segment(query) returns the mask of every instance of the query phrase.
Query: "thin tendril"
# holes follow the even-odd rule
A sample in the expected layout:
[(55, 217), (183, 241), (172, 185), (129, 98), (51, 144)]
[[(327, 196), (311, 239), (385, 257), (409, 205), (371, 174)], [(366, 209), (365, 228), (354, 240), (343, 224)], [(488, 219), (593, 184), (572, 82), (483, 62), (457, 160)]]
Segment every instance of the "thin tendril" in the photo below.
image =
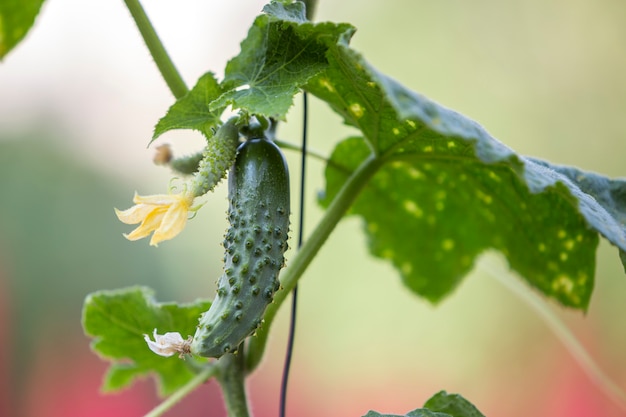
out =
[[(297, 308), (298, 292), (297, 284), (292, 291), (292, 296), (291, 313), (287, 346), (282, 378), (281, 384), (279, 416), (285, 417), (286, 413), (286, 409), (287, 389), (295, 338)], [(304, 211), (306, 167), (307, 145), (308, 116), (307, 93), (303, 92), (303, 115), (301, 165), (299, 207), (299, 218), (298, 241), (297, 243), (298, 249), (302, 246), (304, 230)]]
[(529, 291), (508, 273), (491, 266), (483, 263), (480, 268), (486, 272), (511, 291), (522, 300), (542, 318), (544, 322), (554, 333), (581, 368), (598, 388), (603, 393), (614, 403), (623, 410), (626, 410), (626, 393), (604, 372), (593, 358), (569, 329), (541, 299)]

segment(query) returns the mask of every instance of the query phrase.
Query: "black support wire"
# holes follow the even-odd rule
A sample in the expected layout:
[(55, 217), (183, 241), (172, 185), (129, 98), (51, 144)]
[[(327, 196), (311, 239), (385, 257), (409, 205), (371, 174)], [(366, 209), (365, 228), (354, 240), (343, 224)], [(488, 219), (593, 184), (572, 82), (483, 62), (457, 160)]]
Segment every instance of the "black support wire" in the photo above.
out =
[[(297, 283), (292, 292), (292, 297), (290, 321), (288, 339), (282, 378), (281, 383), (279, 413), (279, 417), (286, 417), (286, 405), (288, 381), (292, 358), (295, 337), (298, 295), (298, 287)], [(297, 243), (297, 247), (299, 250), (303, 243), (304, 227), (305, 188), (306, 170), (307, 141), (308, 119), (308, 114), (307, 93), (303, 92), (303, 109), (302, 142), (300, 184), (299, 213), (299, 223)]]

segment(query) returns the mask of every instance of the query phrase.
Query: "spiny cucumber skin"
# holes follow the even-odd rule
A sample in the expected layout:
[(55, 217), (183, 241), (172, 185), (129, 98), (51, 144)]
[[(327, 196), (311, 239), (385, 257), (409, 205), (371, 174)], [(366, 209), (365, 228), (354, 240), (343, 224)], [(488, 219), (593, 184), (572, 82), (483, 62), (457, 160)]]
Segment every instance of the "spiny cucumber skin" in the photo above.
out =
[(191, 190), (194, 196), (201, 196), (214, 189), (217, 184), (225, 177), (228, 170), (234, 163), (237, 151), (239, 134), (238, 129), (233, 118), (222, 125), (217, 131), (214, 136), (209, 139), (206, 147), (202, 154), (202, 159), (199, 161), (197, 169), (191, 182)]
[(256, 330), (261, 323), (266, 307), (272, 302), (274, 294), (281, 287), (278, 278), (280, 269), (284, 266), (284, 253), (287, 248), (290, 206), (288, 169), (282, 153), (275, 144), (265, 139), (252, 139), (245, 142), (239, 147), (236, 161), (229, 174), (229, 227), (224, 240), (224, 271), (218, 282), (217, 294), (209, 310), (202, 315), (191, 345), (191, 352), (206, 357), (218, 357), (237, 348), (242, 341)]

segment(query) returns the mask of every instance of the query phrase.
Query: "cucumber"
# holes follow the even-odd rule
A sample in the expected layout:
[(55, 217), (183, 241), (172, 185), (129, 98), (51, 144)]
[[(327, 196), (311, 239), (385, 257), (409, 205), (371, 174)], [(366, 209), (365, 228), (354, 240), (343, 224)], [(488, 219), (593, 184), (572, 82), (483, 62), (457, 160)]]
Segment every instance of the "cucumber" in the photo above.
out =
[(195, 196), (201, 196), (214, 189), (217, 184), (223, 179), (235, 160), (238, 144), (239, 135), (235, 116), (221, 126), (212, 137), (208, 139), (207, 145), (198, 164), (197, 169), (190, 183), (190, 191)]
[(280, 269), (284, 266), (284, 253), (288, 247), (287, 243), (289, 226), (290, 201), (288, 168), (282, 152), (274, 143), (266, 139), (255, 138), (246, 141), (239, 147), (235, 162), (229, 173), (228, 183), (229, 195), (229, 208), (228, 217), (230, 224), (224, 239), (224, 271), (217, 284), (217, 293), (209, 310), (201, 315), (191, 346), (191, 353), (207, 357), (217, 357), (235, 350), (245, 338), (254, 333), (260, 324), (267, 306), (272, 302), (274, 294), (281, 287), (278, 278)]

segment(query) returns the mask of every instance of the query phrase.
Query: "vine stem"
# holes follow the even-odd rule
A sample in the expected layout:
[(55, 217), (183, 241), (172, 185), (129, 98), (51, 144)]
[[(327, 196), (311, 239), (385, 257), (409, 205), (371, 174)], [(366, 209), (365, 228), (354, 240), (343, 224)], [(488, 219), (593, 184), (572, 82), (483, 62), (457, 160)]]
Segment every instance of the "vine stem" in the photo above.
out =
[(349, 178), (335, 197), (326, 211), (323, 217), (297, 253), (281, 277), (282, 290), (277, 293), (273, 303), (267, 308), (264, 318), (264, 324), (257, 330), (256, 337), (250, 338), (246, 359), (246, 369), (249, 373), (258, 366), (263, 354), (271, 324), (283, 302), (295, 286), (301, 276), (335, 227), (350, 207), (359, 193), (373, 175), (380, 167), (384, 163), (384, 159), (372, 153)]
[(511, 278), (509, 272), (500, 272), (489, 266), (482, 264), (481, 268), (516, 295), (535, 311), (544, 321), (566, 348), (586, 374), (607, 397), (624, 410), (626, 410), (626, 393), (604, 372), (569, 329), (542, 300), (533, 294), (516, 280)]
[(148, 49), (156, 64), (158, 69), (175, 98), (178, 99), (185, 95), (189, 91), (185, 83), (168, 54), (143, 8), (138, 0), (124, 0), (124, 1), (132, 16)]
[(217, 363), (219, 370), (217, 374), (217, 380), (221, 387), (226, 407), (228, 417), (250, 417), (245, 387), (245, 361), (243, 353), (241, 349), (244, 345), (241, 345), (239, 350), (234, 353), (229, 353), (221, 357)]
[(177, 403), (200, 385), (216, 374), (218, 370), (216, 366), (212, 365), (195, 376), (186, 384), (176, 391), (156, 407), (148, 413), (143, 416), (145, 417), (158, 417), (172, 408)]

